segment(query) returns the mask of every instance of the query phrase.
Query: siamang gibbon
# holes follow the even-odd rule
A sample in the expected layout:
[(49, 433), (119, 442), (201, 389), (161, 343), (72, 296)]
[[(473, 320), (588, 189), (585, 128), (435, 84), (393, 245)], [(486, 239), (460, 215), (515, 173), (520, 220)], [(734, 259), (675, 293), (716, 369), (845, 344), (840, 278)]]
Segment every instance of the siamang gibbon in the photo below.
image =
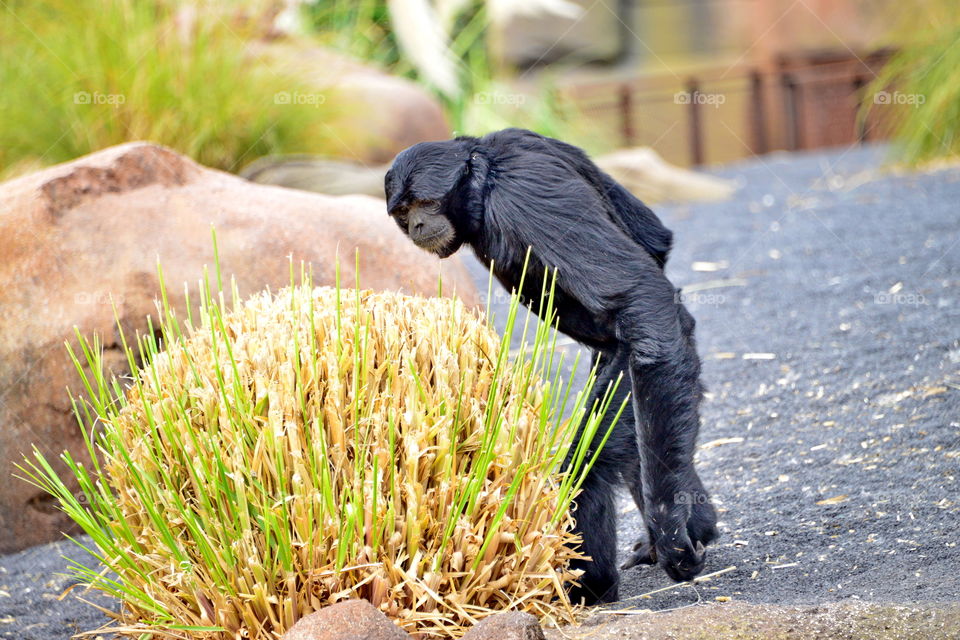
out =
[(416, 245), (443, 258), (467, 243), (509, 291), (518, 288), (529, 248), (530, 255), (522, 295), (525, 301), (539, 301), (542, 283), (556, 269), (555, 305), (560, 331), (593, 350), (598, 373), (595, 393), (602, 394), (610, 381), (625, 373), (613, 406), (619, 407), (628, 390), (632, 398), (585, 480), (575, 506), (576, 532), (582, 536), (581, 550), (593, 560), (575, 563), (584, 573), (570, 590), (572, 600), (591, 604), (618, 600), (615, 488), (625, 482), (643, 518), (648, 537), (638, 543), (624, 568), (640, 564), (658, 564), (676, 581), (690, 580), (704, 569), (705, 545), (717, 538), (716, 513), (692, 464), (701, 402), (700, 364), (694, 340), (694, 321), (663, 272), (673, 235), (649, 208), (596, 166), (580, 148), (522, 129), (507, 129), (478, 138), (466, 136), (447, 141), (418, 143), (398, 154), (384, 180), (388, 213)]

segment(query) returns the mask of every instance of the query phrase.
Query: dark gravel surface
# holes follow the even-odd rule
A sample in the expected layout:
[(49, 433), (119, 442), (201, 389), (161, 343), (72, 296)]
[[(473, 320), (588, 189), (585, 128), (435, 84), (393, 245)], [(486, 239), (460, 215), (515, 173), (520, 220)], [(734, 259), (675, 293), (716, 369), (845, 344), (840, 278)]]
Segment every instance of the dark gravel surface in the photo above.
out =
[[(738, 180), (743, 186), (730, 202), (656, 208), (677, 237), (667, 274), (684, 289), (688, 306), (696, 317), (708, 397), (704, 404), (698, 468), (720, 511), (722, 538), (711, 550), (705, 573), (735, 568), (695, 586), (676, 586), (655, 567), (623, 572), (623, 606), (666, 609), (724, 597), (748, 602), (786, 604), (821, 603), (846, 599), (902, 603), (957, 601), (960, 588), (960, 500), (957, 496), (960, 455), (960, 169), (893, 175), (878, 170), (881, 150), (868, 148), (812, 154), (774, 155), (718, 170), (716, 174)], [(56, 574), (64, 569), (63, 553), (76, 555), (69, 544), (59, 543), (0, 558), (0, 638), (56, 640), (102, 625), (106, 617), (72, 597), (55, 600), (70, 582)], [(627, 497), (623, 497), (620, 524), (622, 554), (640, 534), (641, 520)], [(487, 276), (475, 268), (485, 290)]]
[[(732, 202), (661, 209), (677, 240), (667, 273), (685, 292), (695, 318), (709, 396), (703, 408), (698, 466), (720, 512), (722, 537), (710, 556), (705, 572), (737, 568), (698, 587), (681, 587), (630, 601), (631, 606), (666, 608), (719, 597), (780, 604), (819, 603), (847, 598), (904, 603), (957, 600), (960, 589), (960, 483), (960, 170), (894, 176), (878, 173), (879, 149), (855, 149), (824, 154), (768, 156), (717, 172), (745, 184)], [(622, 597), (636, 596), (671, 584), (659, 569), (644, 569), (624, 572)], [(625, 500), (620, 529), (622, 552), (640, 532), (640, 518)], [(716, 272), (696, 271), (698, 261), (724, 266)]]

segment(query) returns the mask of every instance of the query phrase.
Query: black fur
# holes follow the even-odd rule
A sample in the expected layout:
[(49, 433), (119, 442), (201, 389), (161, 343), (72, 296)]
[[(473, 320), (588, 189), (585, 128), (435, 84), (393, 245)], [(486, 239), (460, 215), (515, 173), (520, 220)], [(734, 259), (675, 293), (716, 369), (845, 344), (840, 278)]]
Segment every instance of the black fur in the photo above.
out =
[(593, 349), (599, 365), (598, 394), (621, 372), (626, 373), (618, 391), (621, 400), (629, 389), (632, 400), (584, 483), (575, 514), (585, 553), (593, 559), (577, 566), (585, 571), (571, 597), (591, 603), (617, 600), (615, 486), (626, 482), (644, 518), (649, 540), (639, 543), (628, 565), (659, 563), (673, 580), (689, 580), (703, 570), (704, 546), (716, 538), (716, 513), (693, 466), (693, 453), (699, 426), (700, 366), (694, 339), (694, 319), (678, 300), (675, 289), (662, 272), (673, 237), (651, 210), (593, 164), (581, 149), (525, 130), (509, 129), (481, 137), (417, 144), (398, 155), (385, 181), (388, 210), (408, 234), (405, 211), (416, 203), (430, 203), (439, 227), (454, 228), (445, 247), (428, 247), (441, 257), (468, 243), (508, 290), (517, 288), (528, 247), (533, 247), (522, 294), (525, 300), (539, 301), (542, 281), (549, 269), (558, 268), (556, 304), (561, 331)]

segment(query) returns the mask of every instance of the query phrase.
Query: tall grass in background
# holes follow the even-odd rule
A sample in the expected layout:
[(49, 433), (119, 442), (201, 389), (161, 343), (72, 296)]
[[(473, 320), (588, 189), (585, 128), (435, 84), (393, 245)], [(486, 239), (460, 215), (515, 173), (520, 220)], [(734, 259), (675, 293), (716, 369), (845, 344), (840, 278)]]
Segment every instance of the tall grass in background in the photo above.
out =
[[(459, 65), (463, 86), (462, 92), (445, 98), (445, 104), (457, 131), (471, 135), (479, 135), (509, 127), (527, 128), (548, 136), (562, 139), (592, 150), (596, 140), (580, 135), (574, 124), (576, 117), (570, 107), (562, 105), (555, 88), (546, 76), (539, 79), (539, 86), (533, 91), (523, 91), (511, 85), (511, 75), (494, 49), (497, 45), (490, 42), (491, 26), (485, 3), (477, 3), (472, 12), (466, 12), (458, 18), (454, 38), (449, 47)], [(535, 86), (533, 82), (527, 82), (527, 87)]]
[(371, 62), (400, 75), (413, 75), (413, 67), (403, 58), (392, 31), (389, 11), (385, 0), (323, 0), (308, 2), (303, 8), (308, 23), (323, 44), (363, 61)]
[(179, 0), (8, 0), (0, 6), (0, 150), (0, 177), (44, 165), (68, 160), (101, 148), (131, 140), (149, 140), (169, 146), (206, 165), (231, 170), (261, 155), (284, 152), (324, 152), (333, 142), (324, 122), (335, 107), (335, 99), (319, 99), (311, 104), (290, 104), (277, 97), (310, 90), (260, 64), (246, 52), (247, 37), (242, 24), (212, 12), (198, 11), (192, 27), (178, 22)]
[[(577, 115), (562, 105), (553, 86), (547, 81), (535, 89), (522, 92), (511, 85), (511, 72), (504, 63), (500, 33), (509, 17), (493, 18), (490, 0), (449, 0), (438, 2), (427, 0), (314, 0), (305, 7), (309, 22), (322, 42), (347, 54), (375, 64), (395, 74), (408, 77), (432, 89), (444, 105), (455, 133), (478, 135), (512, 126), (528, 128), (549, 136), (562, 138), (593, 150), (599, 150), (596, 137), (584, 135), (574, 124)], [(546, 11), (565, 4), (561, 1), (535, 2), (516, 0), (512, 5), (500, 4), (512, 11), (521, 11), (535, 5)]]
[(861, 116), (875, 115), (892, 124), (897, 159), (915, 165), (946, 157), (960, 157), (960, 11), (955, 0), (931, 0), (921, 3), (906, 3), (902, 10), (901, 25), (896, 34), (904, 44), (869, 87)]
[[(346, 598), (364, 597), (410, 630), (432, 637), (454, 637), (479, 618), (507, 608), (530, 611), (558, 623), (575, 618), (562, 584), (574, 578), (565, 567), (576, 554), (569, 507), (607, 432), (599, 431), (613, 390), (597, 406), (588, 406), (594, 376), (577, 394), (560, 377), (555, 330), (528, 313), (521, 323), (518, 297), (512, 299), (503, 338), (458, 300), (313, 286), (301, 269), (301, 284), (241, 301), (235, 287), (225, 294), (218, 271), (215, 284), (201, 283), (200, 310), (180, 318), (162, 295), (159, 329), (123, 342), (134, 376), (122, 382), (103, 369), (100, 341), (80, 338), (80, 351), (71, 353), (85, 389), (73, 406), (87, 439), (92, 468), (62, 454), (81, 490), (74, 494), (39, 452), (20, 469), (27, 479), (50, 493), (94, 541), (90, 550), (111, 573), (73, 564), (77, 579), (122, 600), (118, 629), (126, 635), (157, 633), (158, 637), (273, 640), (308, 612)], [(543, 316), (552, 318), (552, 292), (544, 290)], [(518, 355), (509, 355), (515, 328), (524, 344)], [(582, 429), (585, 437), (571, 450), (576, 432)]]

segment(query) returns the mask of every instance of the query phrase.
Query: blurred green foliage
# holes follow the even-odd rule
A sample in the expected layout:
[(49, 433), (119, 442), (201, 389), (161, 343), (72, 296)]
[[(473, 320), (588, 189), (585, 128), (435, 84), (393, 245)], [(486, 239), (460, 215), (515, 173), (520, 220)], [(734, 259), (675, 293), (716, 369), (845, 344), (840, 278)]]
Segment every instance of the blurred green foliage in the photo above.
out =
[(40, 166), (65, 161), (107, 146), (133, 140), (148, 140), (167, 145), (206, 165), (231, 171), (263, 154), (302, 152), (323, 153), (333, 142), (326, 121), (336, 102), (273, 71), (248, 51), (249, 34), (243, 33), (243, 26), (198, 9), (190, 22), (179, 19), (177, 0), (8, 0), (0, 5), (0, 122), (0, 176), (10, 176)]
[(385, 0), (322, 0), (309, 3), (303, 8), (308, 22), (316, 32), (322, 43), (357, 59), (375, 63), (379, 66), (407, 75), (413, 74), (412, 67), (404, 61), (390, 26), (390, 15)]
[[(528, 128), (549, 136), (563, 138), (591, 149), (597, 148), (597, 140), (580, 134), (575, 124), (578, 115), (561, 105), (554, 88), (547, 81), (533, 91), (520, 92), (509, 83), (510, 71), (493, 62), (497, 56), (491, 41), (491, 26), (487, 14), (487, 0), (468, 0), (457, 12), (450, 27), (450, 50), (458, 63), (459, 95), (452, 97), (435, 90), (435, 95), (443, 103), (455, 134), (480, 135), (507, 127)], [(324, 44), (361, 60), (373, 63), (387, 71), (426, 84), (415, 66), (404, 55), (391, 26), (391, 16), (386, 0), (320, 0), (307, 4), (306, 11), (310, 25)]]
[(892, 128), (897, 159), (913, 165), (930, 162), (939, 158), (960, 156), (960, 11), (955, 0), (931, 0), (921, 3), (904, 5), (898, 36), (904, 44), (869, 86), (861, 115), (877, 117)]

